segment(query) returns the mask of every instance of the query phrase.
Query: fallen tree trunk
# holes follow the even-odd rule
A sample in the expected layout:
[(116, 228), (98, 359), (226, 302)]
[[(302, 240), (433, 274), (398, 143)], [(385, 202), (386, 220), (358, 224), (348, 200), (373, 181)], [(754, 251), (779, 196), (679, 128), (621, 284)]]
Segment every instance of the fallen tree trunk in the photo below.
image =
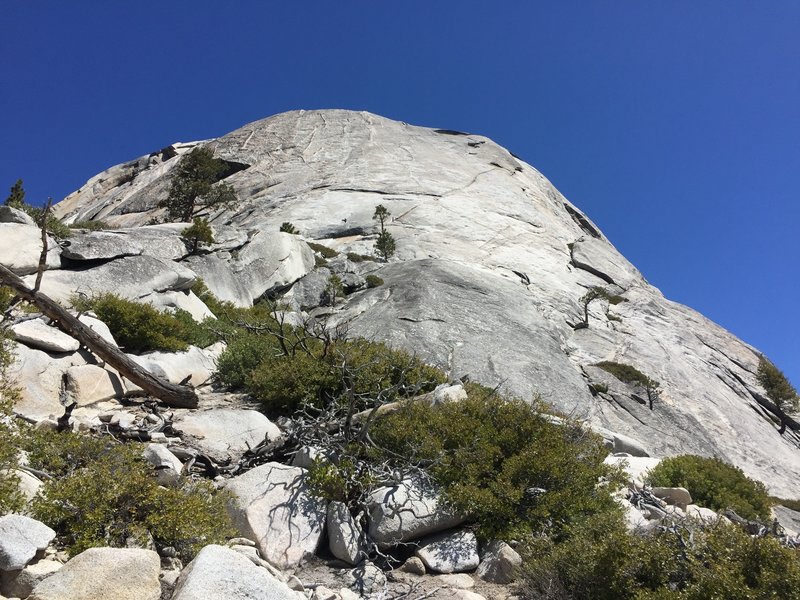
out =
[(195, 408), (198, 404), (198, 398), (193, 388), (186, 386), (176, 385), (155, 376), (137, 363), (115, 346), (111, 344), (46, 295), (27, 287), (21, 278), (0, 263), (0, 281), (11, 288), (21, 297), (34, 304), (62, 330), (77, 340), (134, 384), (139, 386), (147, 393), (157, 398), (168, 406), (180, 408)]

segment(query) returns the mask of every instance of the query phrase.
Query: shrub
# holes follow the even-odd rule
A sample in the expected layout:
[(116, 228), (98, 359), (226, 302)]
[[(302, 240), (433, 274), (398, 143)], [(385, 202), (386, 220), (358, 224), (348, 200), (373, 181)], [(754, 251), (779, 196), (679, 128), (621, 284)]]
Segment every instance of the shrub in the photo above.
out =
[(344, 286), (341, 278), (335, 274), (331, 274), (328, 279), (324, 294), (325, 296), (325, 303), (330, 306), (335, 306), (337, 300), (344, 296)]
[(15, 442), (17, 438), (17, 425), (13, 420), (12, 408), (14, 403), (19, 397), (19, 391), (9, 379), (7, 375), (7, 370), (12, 360), (11, 347), (12, 343), (4, 330), (0, 329), (0, 515), (10, 512), (21, 510), (24, 500), (18, 489), (19, 479), (14, 470), (17, 465), (17, 458), (18, 452)]
[(277, 352), (274, 340), (266, 335), (258, 335), (251, 332), (233, 336), (228, 342), (228, 346), (218, 359), (215, 375), (215, 380), (226, 387), (233, 389), (241, 389), (246, 387), (250, 380), (250, 376), (254, 369), (264, 360)]
[(428, 469), (438, 483), (444, 487), (445, 498), (456, 511), (468, 515), (476, 523), (478, 535), (483, 539), (521, 539), (538, 533), (558, 534), (569, 524), (593, 514), (617, 510), (605, 487), (597, 487), (598, 478), (612, 476), (616, 471), (602, 463), (607, 453), (600, 439), (572, 421), (557, 426), (543, 416), (541, 403), (530, 405), (519, 400), (501, 398), (490, 390), (473, 384), (468, 386), (468, 399), (436, 406), (423, 402), (411, 402), (376, 422), (369, 435), (380, 448), (388, 450), (387, 457), (402, 456)]
[(377, 254), (383, 258), (384, 262), (388, 262), (388, 259), (394, 255), (396, 250), (396, 243), (392, 234), (388, 231), (383, 231), (379, 234), (375, 244), (375, 250)]
[(118, 344), (128, 352), (139, 353), (157, 350), (169, 352), (182, 351), (190, 345), (206, 346), (215, 341), (215, 336), (194, 321), (188, 312), (180, 310), (170, 313), (161, 312), (150, 305), (127, 300), (111, 293), (106, 293), (87, 300), (73, 300), (73, 305), (80, 310), (93, 310), (101, 321), (107, 324)]
[(316, 253), (320, 254), (323, 258), (328, 259), (333, 258), (339, 255), (337, 251), (324, 245), (312, 242), (307, 242), (310, 248)]
[(608, 372), (618, 379), (623, 382), (641, 387), (647, 395), (649, 403), (649, 408), (653, 411), (653, 404), (660, 394), (660, 383), (650, 378), (634, 367), (626, 364), (609, 361), (602, 361), (594, 365)]
[(183, 560), (190, 560), (199, 549), (207, 544), (223, 542), (233, 532), (224, 508), (224, 498), (209, 484), (196, 482), (169, 489), (160, 487), (153, 476), (152, 469), (141, 457), (141, 448), (138, 444), (122, 445), (110, 445), (88, 462), (61, 478), (47, 480), (33, 505), (33, 516), (56, 530), (60, 542), (65, 545), (72, 556), (94, 546), (111, 546), (124, 547), (129, 541), (146, 539), (150, 535), (159, 549), (169, 546), (176, 548)]
[(67, 226), (71, 229), (79, 229), (91, 231), (97, 231), (110, 229), (111, 227), (108, 223), (98, 220), (85, 220), (72, 223)]
[(374, 275), (375, 274), (371, 274), (366, 276), (365, 281), (366, 279), (367, 288), (373, 288), (378, 287), (384, 284), (384, 280), (378, 276)]
[(12, 288), (5, 286), (0, 286), (0, 313), (4, 313), (10, 306), (12, 301), (16, 295)]
[(369, 255), (356, 253), (354, 252), (348, 252), (346, 256), (348, 260), (352, 262), (357, 263), (368, 261), (374, 262), (376, 257)]
[(717, 458), (709, 458), (692, 455), (683, 455), (665, 459), (648, 474), (648, 481), (651, 485), (665, 487), (684, 487), (689, 490), (695, 503), (715, 510), (732, 509), (743, 518), (767, 520), (770, 518), (770, 509), (771, 503), (764, 484), (749, 478), (740, 469)]
[(280, 227), (279, 231), (291, 234), (298, 234), (299, 232), (291, 222), (283, 222)]
[(724, 599), (797, 598), (800, 581), (800, 562), (797, 551), (782, 547), (775, 538), (751, 537), (738, 527), (721, 524), (710, 526), (692, 523), (658, 529), (643, 535), (628, 534), (621, 522), (604, 517), (591, 519), (571, 529), (569, 537), (557, 545), (548, 540), (539, 540), (525, 549), (527, 559), (521, 583), (522, 597), (539, 600), (710, 600)]

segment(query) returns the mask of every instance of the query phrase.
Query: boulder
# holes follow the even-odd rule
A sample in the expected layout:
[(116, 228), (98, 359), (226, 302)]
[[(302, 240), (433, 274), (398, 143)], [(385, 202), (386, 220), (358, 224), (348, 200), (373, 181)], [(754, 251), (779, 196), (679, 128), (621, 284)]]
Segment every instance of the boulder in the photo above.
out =
[(13, 223), (31, 226), (37, 226), (33, 218), (23, 211), (6, 205), (0, 205), (0, 223)]
[(645, 514), (636, 507), (627, 499), (617, 497), (616, 500), (623, 508), (625, 521), (629, 531), (635, 531), (639, 529), (648, 527), (648, 519)]
[(228, 508), (235, 524), (243, 535), (255, 541), (264, 558), (280, 569), (295, 567), (316, 550), (323, 533), (326, 516), (327, 503), (309, 493), (306, 482), (307, 473), (305, 469), (272, 462), (257, 467), (228, 481), (226, 487), (232, 495)]
[(102, 321), (89, 315), (83, 314), (78, 317), (79, 321), (90, 328), (102, 338), (114, 346), (118, 346), (108, 326)]
[(302, 277), (291, 289), (285, 297), (297, 310), (309, 310), (324, 304), (327, 298), (326, 292), (328, 285), (328, 280), (331, 275), (331, 271), (327, 268), (323, 267), (316, 269)]
[[(152, 352), (142, 355), (128, 355), (136, 362), (154, 374), (176, 384), (187, 382), (196, 387), (200, 386), (209, 382), (216, 367), (216, 360), (226, 346), (222, 341), (203, 349), (191, 346), (184, 352)], [(129, 390), (135, 389), (132, 385), (126, 384)]]
[(715, 523), (720, 519), (720, 515), (715, 511), (711, 509), (693, 504), (688, 504), (685, 509), (686, 515), (699, 520), (711, 523)]
[(334, 500), (327, 507), (327, 527), (329, 542), (329, 548), (332, 554), (337, 558), (352, 565), (360, 563), (367, 555), (364, 546), (364, 536), (359, 522), (353, 517), (345, 504)]
[[(156, 292), (160, 292), (190, 289), (196, 280), (195, 274), (180, 264), (144, 255), (119, 258), (90, 269), (73, 271), (61, 270), (48, 273), (43, 278), (40, 290), (56, 301), (67, 303), (73, 294), (80, 292), (90, 296), (108, 292), (112, 292), (125, 298), (135, 300)], [(34, 276), (27, 276), (24, 280), (27, 285), (33, 285)]]
[(176, 485), (179, 481), (183, 466), (182, 462), (167, 448), (161, 444), (151, 443), (146, 446), (142, 453), (145, 460), (153, 466), (156, 471), (157, 480), (160, 485), (169, 486)]
[(386, 588), (387, 579), (385, 574), (379, 567), (368, 561), (364, 561), (362, 564), (348, 572), (345, 578), (350, 588), (361, 594), (362, 597), (382, 592)]
[(70, 367), (66, 370), (66, 389), (73, 401), (80, 407), (115, 398), (120, 398), (125, 392), (122, 382), (117, 374), (96, 365), (88, 364)]
[(629, 478), (629, 481), (641, 484), (646, 477), (647, 473), (658, 465), (663, 460), (659, 458), (643, 457), (633, 457), (629, 455), (608, 455), (604, 461), (606, 464), (622, 466)]
[(4, 595), (21, 598), (27, 598), (38, 583), (56, 572), (63, 566), (61, 562), (43, 559), (28, 565), (20, 571), (0, 572), (0, 589)]
[(429, 482), (413, 477), (404, 480), (397, 485), (380, 488), (374, 491), (368, 499), (369, 523), (369, 535), (380, 548), (384, 549), (399, 543), (417, 539), (426, 535), (442, 531), (456, 526), (464, 522), (464, 517), (455, 513), (442, 502), (437, 489)]
[(478, 547), (476, 538), (473, 532), (465, 530), (460, 530), (433, 535), (424, 539), (415, 554), (424, 563), (427, 570), (440, 573), (457, 573), (471, 571), (478, 567), (479, 563)]
[(140, 549), (103, 547), (89, 549), (72, 558), (57, 572), (36, 585), (28, 600), (159, 600), (161, 596), (161, 587), (159, 582), (160, 562), (159, 555), (155, 551)]
[(259, 411), (221, 408), (202, 411), (189, 412), (177, 418), (172, 426), (186, 436), (191, 436), (192, 445), (219, 462), (236, 461), (248, 450), (256, 446), (265, 440), (276, 440), (281, 434), (280, 429)]
[(18, 488), (25, 500), (28, 504), (33, 501), (43, 484), (41, 480), (27, 471), (22, 469), (20, 469), (13, 472), (19, 481)]
[(406, 560), (400, 568), (401, 571), (417, 575), (426, 575), (426, 570), (425, 565), (419, 557), (415, 556), (411, 556)]
[(128, 256), (134, 256), (142, 254), (142, 247), (128, 236), (113, 232), (93, 231), (91, 232), (77, 232), (65, 242), (62, 252), (62, 257), (69, 260), (78, 261), (91, 261), (108, 260)]
[(489, 543), (484, 547), (481, 553), (481, 561), (476, 572), (478, 576), (487, 581), (500, 584), (507, 584), (513, 582), (516, 578), (518, 571), (522, 564), (522, 558), (513, 548), (503, 541), (497, 540)]
[(181, 573), (171, 600), (297, 600), (298, 596), (288, 586), (271, 575), (266, 569), (256, 566), (247, 558), (234, 550), (218, 545), (210, 545), (203, 548)]
[(467, 394), (462, 385), (455, 385), (441, 384), (433, 391), (433, 404), (436, 405), (451, 402), (458, 402), (467, 399)]
[(190, 290), (183, 291), (170, 291), (152, 294), (142, 298), (141, 301), (150, 304), (161, 311), (172, 312), (177, 309), (183, 310), (189, 313), (195, 321), (200, 322), (207, 318), (216, 319), (214, 315), (202, 300), (201, 300)]
[(78, 341), (55, 327), (50, 326), (40, 319), (31, 319), (13, 325), (10, 329), (15, 339), (19, 342), (36, 349), (57, 353), (65, 353), (77, 351), (81, 345)]
[(676, 506), (685, 511), (688, 505), (692, 503), (691, 495), (687, 489), (680, 487), (653, 487), (651, 491), (653, 495), (665, 501), (670, 505)]
[(591, 426), (590, 429), (603, 437), (607, 445), (613, 454), (622, 453), (635, 457), (649, 457), (650, 455), (643, 443), (631, 437), (617, 433), (605, 428), (598, 426)]
[[(42, 246), (40, 230), (37, 226), (10, 222), (0, 222), (0, 254), (3, 258), (3, 265), (19, 275), (26, 275), (37, 272)], [(47, 236), (48, 250), (46, 260), (46, 269), (60, 269), (60, 247), (53, 239)]]
[(15, 514), (8, 514), (0, 517), (0, 571), (13, 571), (22, 569), (36, 557), (39, 552), (43, 552), (56, 535), (54, 530), (40, 522), (26, 516)]

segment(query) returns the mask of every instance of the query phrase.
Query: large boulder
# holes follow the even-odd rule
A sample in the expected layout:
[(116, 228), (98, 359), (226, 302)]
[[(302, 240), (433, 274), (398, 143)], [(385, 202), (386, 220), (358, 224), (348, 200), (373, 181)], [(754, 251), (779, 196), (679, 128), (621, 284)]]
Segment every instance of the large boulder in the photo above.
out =
[(327, 528), (329, 543), (329, 548), (332, 554), (337, 558), (352, 565), (360, 563), (367, 555), (364, 545), (364, 535), (358, 520), (353, 517), (345, 504), (338, 501), (333, 501), (328, 505), (327, 514)]
[(0, 591), (7, 596), (22, 598), (27, 598), (38, 583), (58, 571), (63, 565), (62, 563), (54, 560), (43, 559), (30, 564), (20, 571), (0, 572)]
[(0, 517), (0, 571), (15, 571), (23, 568), (36, 557), (38, 553), (43, 551), (55, 537), (55, 531), (41, 522), (23, 515), (13, 514), (8, 514)]
[(141, 298), (141, 301), (150, 304), (159, 310), (171, 312), (177, 309), (183, 310), (189, 313), (195, 321), (200, 322), (207, 318), (216, 318), (207, 306), (190, 290), (182, 291), (170, 291), (152, 294)]
[(478, 576), (493, 583), (506, 584), (513, 582), (516, 578), (519, 570), (522, 564), (522, 558), (513, 548), (503, 541), (497, 540), (489, 543), (482, 549), (480, 564), (476, 572)]
[(0, 223), (11, 223), (22, 224), (32, 226), (36, 226), (36, 224), (32, 217), (23, 211), (6, 205), (0, 205)]
[[(0, 256), (2, 256), (2, 264), (19, 275), (25, 275), (36, 272), (39, 262), (42, 248), (41, 237), (41, 231), (37, 226), (10, 222), (0, 222)], [(46, 269), (58, 269), (60, 265), (60, 247), (53, 239), (48, 236), (47, 241), (48, 248), (46, 262)]]
[(285, 584), (277, 579), (265, 569), (257, 566), (247, 558), (238, 552), (220, 545), (210, 545), (203, 548), (181, 573), (172, 596), (172, 600), (298, 600), (298, 595)]
[(160, 560), (158, 554), (150, 550), (125, 548), (110, 548), (105, 547), (89, 549), (72, 558), (56, 573), (37, 584), (28, 600), (160, 600), (161, 588), (159, 580), (160, 568)]
[(415, 477), (406, 479), (396, 485), (377, 489), (368, 498), (369, 524), (369, 535), (380, 548), (385, 548), (457, 526), (464, 521), (464, 517), (454, 512), (443, 502), (436, 487), (431, 483)]
[(423, 562), (427, 570), (440, 573), (457, 573), (471, 571), (477, 568), (479, 564), (478, 544), (473, 532), (466, 530), (458, 530), (438, 534), (425, 538), (420, 542), (420, 546), (415, 553)]
[(245, 245), (238, 251), (235, 257), (226, 252), (223, 258), (215, 254), (189, 257), (183, 262), (203, 280), (211, 291), (220, 299), (230, 301), (240, 306), (248, 306), (268, 292), (285, 288), (302, 277), (314, 267), (313, 251), (297, 236), (277, 231), (255, 230)]
[(280, 569), (295, 567), (317, 550), (325, 525), (327, 503), (311, 495), (306, 484), (307, 470), (272, 462), (260, 466), (230, 480), (226, 487), (233, 496), (228, 509), (241, 534), (256, 542), (264, 558)]
[[(191, 345), (186, 351), (178, 352), (152, 352), (142, 355), (129, 355), (133, 360), (152, 373), (173, 383), (189, 383), (196, 387), (208, 383), (216, 369), (216, 360), (225, 348), (224, 343), (220, 342), (203, 349)], [(128, 389), (133, 389), (130, 385)]]
[(122, 381), (116, 373), (96, 365), (89, 364), (69, 367), (66, 372), (66, 390), (73, 402), (80, 406), (84, 406), (111, 399), (121, 397), (125, 391)]
[(74, 338), (54, 327), (48, 325), (40, 319), (30, 319), (13, 325), (10, 329), (14, 338), (18, 341), (30, 347), (54, 353), (65, 353), (77, 351), (81, 344)]
[(265, 440), (276, 440), (281, 434), (279, 428), (260, 412), (251, 410), (221, 408), (202, 411), (189, 412), (177, 418), (172, 426), (182, 433), (185, 438), (191, 439), (192, 445), (219, 462), (237, 461), (246, 451), (253, 448)]

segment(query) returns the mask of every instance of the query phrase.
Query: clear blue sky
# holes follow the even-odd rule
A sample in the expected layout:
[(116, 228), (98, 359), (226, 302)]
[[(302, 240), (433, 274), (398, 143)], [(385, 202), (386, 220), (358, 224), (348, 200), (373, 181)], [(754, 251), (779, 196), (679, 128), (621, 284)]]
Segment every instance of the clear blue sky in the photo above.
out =
[(542, 171), (563, 193), (596, 221), (611, 240), (667, 297), (694, 307), (770, 356), (800, 386), (800, 233), (800, 3), (793, 1), (550, 2), (404, 1), (213, 2), (209, 1), (38, 1), (3, 2), (0, 47), (2, 142), (0, 146), (0, 195), (21, 177), (33, 203), (62, 198), (99, 171), (177, 141), (216, 137), (255, 119), (291, 109), (336, 107), (366, 110), (415, 124), (486, 134)]

